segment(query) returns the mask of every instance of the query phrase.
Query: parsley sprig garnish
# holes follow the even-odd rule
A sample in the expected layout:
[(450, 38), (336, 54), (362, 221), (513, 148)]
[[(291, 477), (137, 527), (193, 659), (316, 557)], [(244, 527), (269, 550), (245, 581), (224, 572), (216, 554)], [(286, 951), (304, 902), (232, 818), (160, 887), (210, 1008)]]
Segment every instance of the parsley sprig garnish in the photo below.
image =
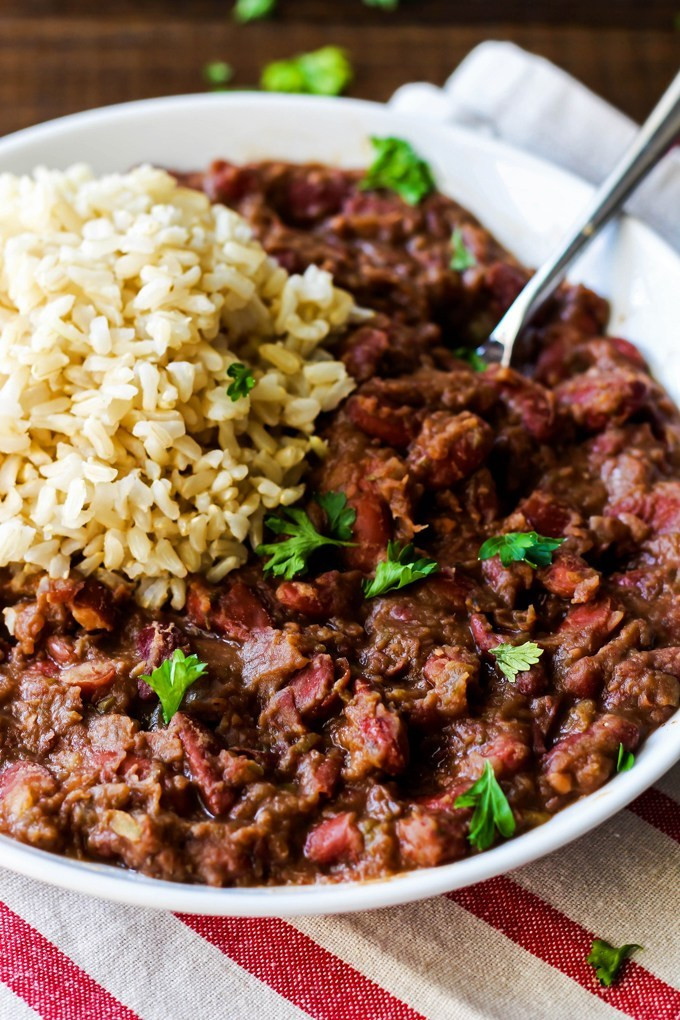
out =
[(518, 674), (528, 670), (539, 661), (540, 657), (543, 653), (543, 649), (533, 642), (527, 642), (523, 644), (515, 646), (508, 644), (502, 644), (489, 651), (495, 657), (497, 664), (504, 675), (511, 683), (515, 682)]
[(325, 512), (331, 533), (334, 538), (349, 542), (352, 536), (352, 528), (356, 519), (356, 510), (347, 504), (347, 498), (343, 492), (329, 492), (316, 495), (315, 499)]
[(227, 370), (227, 375), (234, 380), (229, 386), (227, 390), (227, 394), (233, 402), (248, 396), (250, 392), (254, 387), (256, 383), (252, 370), (242, 363), (233, 362)]
[(179, 708), (186, 691), (207, 669), (207, 664), (203, 662), (194, 654), (188, 656), (180, 649), (175, 649), (171, 657), (167, 659), (149, 675), (144, 675), (139, 678), (146, 682), (158, 695), (161, 705), (165, 723), (168, 724)]
[(477, 260), (474, 254), (467, 246), (460, 228), (456, 227), (453, 231), (451, 238), (451, 245), (452, 253), (450, 261), (450, 268), (458, 272), (462, 272), (477, 265)]
[(486, 560), (498, 554), (503, 566), (507, 566), (514, 562), (525, 561), (533, 567), (543, 567), (551, 564), (553, 552), (562, 545), (565, 539), (555, 539), (539, 535), (534, 531), (522, 533), (511, 532), (506, 534), (494, 536), (485, 541), (479, 551), (478, 556), (479, 560)]
[(298, 55), (291, 58), (272, 62), (263, 69), (260, 83), (262, 88), (267, 91), (335, 96), (343, 92), (353, 78), (353, 69), (345, 51), (339, 47), (330, 45), (311, 52)]
[(619, 744), (616, 768), (617, 773), (628, 771), (633, 767), (635, 761), (635, 757), (633, 753), (625, 748), (623, 744)]
[(475, 807), (470, 823), (468, 841), (479, 850), (487, 850), (495, 840), (496, 831), (507, 838), (515, 834), (516, 823), (508, 801), (496, 778), (490, 762), (486, 759), (482, 776), (464, 793), (457, 797), (454, 803), (455, 808)]
[(624, 962), (634, 952), (643, 948), (637, 944), (626, 944), (617, 948), (603, 940), (595, 939), (592, 944), (590, 953), (586, 959), (595, 968), (597, 977), (601, 984), (608, 987), (614, 982)]
[(417, 558), (413, 544), (409, 544), (402, 547), (398, 542), (389, 541), (387, 547), (387, 559), (379, 562), (373, 579), (363, 581), (363, 591), (366, 598), (371, 598), (391, 590), (400, 589), (437, 571), (439, 566), (436, 561), (426, 558)]
[(368, 169), (360, 184), (361, 189), (386, 189), (396, 191), (409, 204), (416, 205), (435, 189), (435, 182), (429, 166), (405, 140), (393, 137), (380, 138), (375, 136), (370, 139), (376, 153), (374, 161)]
[(278, 0), (236, 0), (233, 10), (233, 16), (235, 20), (243, 23), (268, 17), (274, 10)]
[[(356, 544), (345, 538), (327, 536), (318, 532), (307, 513), (299, 508), (284, 508), (279, 515), (265, 518), (265, 525), (276, 534), (290, 536), (283, 541), (259, 545), (256, 550), (256, 554), (271, 556), (264, 565), (264, 571), (289, 580), (307, 569), (309, 559), (315, 551), (325, 546), (351, 546)], [(357, 515), (354, 510), (345, 507), (346, 500), (343, 494), (326, 494), (326, 504), (328, 504), (328, 496), (342, 497), (344, 502), (340, 505), (340, 499), (331, 500), (334, 516), (332, 521), (327, 508), (321, 501), (322, 497), (318, 500), (327, 512), (331, 529), (337, 529), (337, 533), (345, 534)]]

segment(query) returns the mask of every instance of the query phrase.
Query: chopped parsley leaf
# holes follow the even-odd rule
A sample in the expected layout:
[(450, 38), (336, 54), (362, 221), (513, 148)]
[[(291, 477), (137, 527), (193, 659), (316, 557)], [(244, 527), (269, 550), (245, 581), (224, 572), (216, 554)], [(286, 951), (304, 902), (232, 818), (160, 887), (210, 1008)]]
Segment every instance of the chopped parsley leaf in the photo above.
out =
[(508, 801), (496, 778), (490, 762), (486, 759), (482, 775), (465, 793), (458, 796), (454, 803), (455, 808), (475, 807), (470, 823), (468, 841), (479, 850), (487, 850), (495, 840), (496, 831), (507, 838), (515, 834), (516, 823)]
[(165, 723), (168, 724), (179, 708), (185, 692), (208, 668), (206, 663), (199, 660), (198, 656), (194, 654), (187, 656), (181, 649), (176, 648), (171, 657), (167, 659), (149, 675), (144, 675), (139, 678), (144, 681), (152, 688), (159, 698)]
[(281, 60), (272, 62), (266, 65), (261, 73), (260, 84), (263, 89), (267, 91), (287, 93), (304, 93), (308, 91), (302, 72), (295, 58), (291, 59)]
[(388, 189), (397, 192), (409, 204), (416, 205), (434, 190), (435, 182), (429, 166), (405, 140), (393, 137), (380, 138), (372, 136), (371, 140), (377, 155), (359, 185), (363, 190), (374, 189)]
[(233, 16), (235, 20), (243, 23), (268, 17), (274, 10), (278, 0), (236, 0), (233, 10)]
[(364, 4), (368, 6), (375, 7), (390, 11), (396, 10), (400, 0), (363, 0)]
[(460, 360), (467, 362), (476, 372), (482, 372), (487, 368), (487, 364), (474, 348), (458, 347), (453, 352), (454, 356)]
[(502, 644), (490, 650), (491, 654), (495, 657), (497, 664), (504, 675), (511, 683), (515, 682), (518, 674), (529, 670), (531, 666), (537, 663), (543, 653), (543, 649), (533, 642), (527, 642), (517, 646)]
[(316, 496), (316, 501), (326, 513), (331, 534), (337, 539), (348, 541), (352, 538), (352, 528), (356, 519), (356, 510), (347, 504), (347, 498), (343, 492), (328, 492)]
[(227, 394), (233, 402), (248, 396), (250, 392), (255, 386), (256, 382), (251, 369), (239, 362), (233, 362), (227, 370), (227, 375), (234, 380), (229, 386), (227, 390)]
[(400, 589), (437, 571), (439, 566), (436, 561), (426, 558), (416, 558), (415, 550), (412, 543), (401, 547), (399, 543), (390, 541), (387, 546), (387, 559), (379, 562), (377, 565), (374, 578), (363, 582), (363, 591), (366, 598), (371, 598), (391, 590)]
[(270, 516), (264, 519), (266, 526), (276, 534), (290, 536), (282, 541), (259, 545), (256, 550), (256, 554), (271, 556), (264, 566), (264, 570), (284, 579), (290, 580), (307, 569), (308, 561), (313, 552), (324, 546), (350, 546), (355, 544), (349, 541), (337, 539), (320, 534), (316, 529), (305, 511), (295, 508), (283, 508), (279, 516)]
[(450, 261), (450, 268), (458, 272), (462, 272), (477, 265), (477, 260), (474, 254), (467, 246), (460, 228), (456, 227), (453, 231), (451, 238), (451, 243), (452, 253)]
[(626, 944), (618, 948), (603, 940), (595, 939), (592, 944), (590, 953), (586, 959), (595, 968), (597, 977), (601, 984), (608, 987), (615, 981), (622, 965), (632, 953), (644, 947), (636, 944)]
[(524, 533), (509, 533), (492, 537), (483, 543), (478, 554), (479, 560), (485, 560), (499, 554), (502, 566), (507, 566), (514, 562), (525, 561), (533, 567), (543, 567), (551, 564), (553, 552), (562, 545), (565, 539), (555, 539), (539, 535), (534, 531)]
[(337, 46), (325, 46), (317, 50), (287, 59), (275, 61), (265, 66), (262, 72), (260, 84), (264, 90), (289, 93), (302, 93), (332, 96), (341, 94), (353, 78), (353, 69), (345, 51)]
[(212, 86), (214, 90), (219, 90), (225, 86), (233, 77), (233, 69), (230, 64), (224, 61), (214, 61), (204, 65), (203, 74), (205, 81)]
[(617, 773), (628, 771), (633, 767), (635, 760), (634, 754), (630, 751), (625, 749), (624, 745), (620, 742), (618, 750), (618, 754), (616, 768)]

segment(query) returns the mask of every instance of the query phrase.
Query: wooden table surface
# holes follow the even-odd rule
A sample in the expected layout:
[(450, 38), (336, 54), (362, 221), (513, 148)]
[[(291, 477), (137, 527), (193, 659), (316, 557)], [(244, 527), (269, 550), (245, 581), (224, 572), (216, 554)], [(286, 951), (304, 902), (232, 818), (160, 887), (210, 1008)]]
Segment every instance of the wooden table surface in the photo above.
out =
[(279, 0), (279, 13), (274, 20), (240, 26), (230, 19), (230, 0), (15, 0), (0, 0), (0, 134), (76, 110), (130, 99), (203, 90), (202, 69), (207, 61), (226, 60), (236, 69), (235, 86), (245, 87), (257, 81), (260, 68), (268, 61), (328, 43), (337, 43), (349, 49), (357, 72), (351, 94), (385, 100), (398, 85), (410, 80), (429, 80), (439, 84), (475, 45), (488, 38), (511, 40), (556, 62), (634, 117), (641, 119), (680, 65), (680, 0), (404, 0), (394, 14), (364, 6), (360, 0)]

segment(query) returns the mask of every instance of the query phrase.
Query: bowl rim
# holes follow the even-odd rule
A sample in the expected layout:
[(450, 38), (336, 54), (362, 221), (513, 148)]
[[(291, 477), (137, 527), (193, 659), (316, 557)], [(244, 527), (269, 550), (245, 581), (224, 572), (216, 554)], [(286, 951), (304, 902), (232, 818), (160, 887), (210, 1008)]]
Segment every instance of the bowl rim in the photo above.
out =
[[(559, 849), (601, 824), (638, 797), (680, 759), (680, 710), (646, 740), (632, 770), (616, 775), (603, 787), (559, 812), (545, 824), (481, 853), (437, 867), (404, 872), (381, 879), (301, 885), (219, 888), (155, 879), (111, 865), (68, 858), (32, 847), (0, 834), (0, 865), (30, 878), (116, 902), (158, 909), (213, 915), (248, 916), (285, 916), (346, 913), (391, 906), (437, 895), (511, 871)], [(377, 110), (416, 133), (420, 127), (463, 139), (490, 156), (509, 156), (553, 177), (592, 191), (593, 187), (575, 175), (540, 158), (492, 138), (455, 126), (391, 110), (383, 104), (357, 99), (238, 92), (234, 93), (199, 93), (138, 100), (83, 111), (24, 128), (0, 139), (0, 164), (34, 141), (49, 141), (70, 130), (109, 121), (112, 125), (133, 115), (162, 110), (168, 112), (194, 106), (261, 106), (303, 110), (307, 105)], [(654, 241), (662, 254), (680, 264), (677, 253), (643, 223), (627, 216)]]

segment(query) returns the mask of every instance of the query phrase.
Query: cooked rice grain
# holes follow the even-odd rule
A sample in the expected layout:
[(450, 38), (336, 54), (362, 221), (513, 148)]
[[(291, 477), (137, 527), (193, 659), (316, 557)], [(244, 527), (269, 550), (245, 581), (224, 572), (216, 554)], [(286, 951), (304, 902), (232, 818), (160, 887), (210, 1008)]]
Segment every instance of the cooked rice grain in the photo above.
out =
[[(331, 275), (312, 266), (303, 275), (290, 276), (265, 253), (242, 218), (195, 191), (179, 187), (169, 174), (146, 165), (127, 174), (98, 177), (80, 164), (63, 173), (38, 169), (32, 177), (0, 176), (0, 565), (28, 565), (62, 578), (73, 568), (107, 577), (112, 571), (133, 583), (142, 604), (183, 606), (186, 574), (199, 571), (216, 582), (247, 559), (246, 541), (260, 541), (264, 510), (293, 503), (302, 493), (301, 477), (309, 450), (323, 450), (313, 430), (318, 413), (335, 408), (353, 387), (344, 367), (320, 346), (332, 333), (345, 327), (354, 311), (351, 296), (333, 286)], [(257, 382), (249, 397), (231, 401), (227, 369), (234, 360), (249, 364)]]

